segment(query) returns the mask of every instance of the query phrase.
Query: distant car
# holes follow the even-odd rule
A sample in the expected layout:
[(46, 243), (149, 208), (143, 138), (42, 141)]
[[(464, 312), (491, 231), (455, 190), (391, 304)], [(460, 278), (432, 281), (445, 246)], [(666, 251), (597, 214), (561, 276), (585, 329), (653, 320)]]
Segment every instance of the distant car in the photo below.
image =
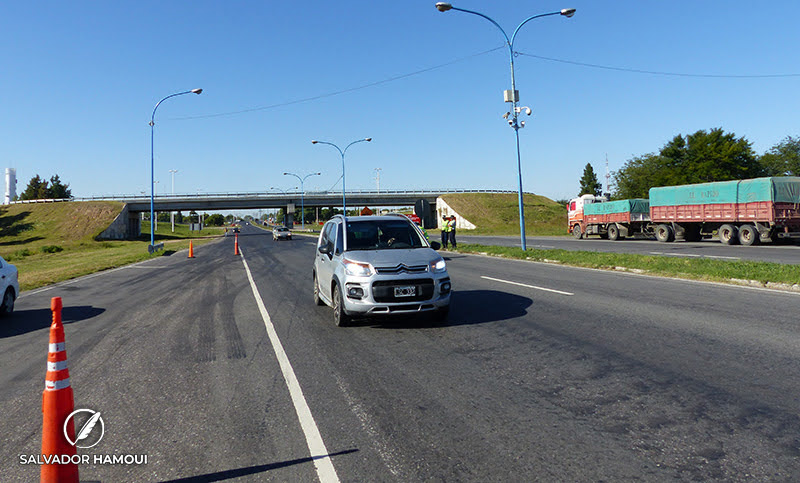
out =
[(291, 240), (292, 236), (291, 231), (287, 228), (282, 226), (280, 227), (276, 227), (272, 230), (273, 238), (275, 241), (283, 239), (287, 240)]
[(0, 293), (2, 293), (2, 301), (0, 301), (0, 315), (8, 315), (13, 313), (15, 301), (19, 294), (20, 290), (18, 282), (18, 273), (17, 268), (0, 257)]
[(238, 226), (234, 226), (232, 230), (234, 233), (238, 233), (240, 232), (240, 228)]

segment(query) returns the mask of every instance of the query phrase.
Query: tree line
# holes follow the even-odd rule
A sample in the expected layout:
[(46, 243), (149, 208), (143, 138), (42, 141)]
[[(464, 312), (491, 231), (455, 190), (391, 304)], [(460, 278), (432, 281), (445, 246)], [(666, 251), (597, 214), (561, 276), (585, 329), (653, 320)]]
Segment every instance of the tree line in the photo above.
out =
[(23, 201), (26, 200), (49, 199), (67, 199), (72, 197), (71, 191), (68, 184), (63, 184), (58, 175), (52, 176), (49, 181), (42, 178), (37, 174), (32, 178), (23, 192), (17, 196), (15, 200)]
[[(746, 138), (716, 128), (709, 131), (702, 130), (686, 135), (677, 135), (663, 146), (657, 153), (651, 153), (629, 159), (621, 168), (611, 174), (614, 184), (612, 199), (647, 198), (651, 187), (667, 186), (753, 178), (767, 176), (800, 176), (800, 137), (787, 136), (760, 156), (753, 151), (752, 144)], [(580, 181), (580, 194), (601, 194), (601, 186), (591, 165), (587, 163)]]

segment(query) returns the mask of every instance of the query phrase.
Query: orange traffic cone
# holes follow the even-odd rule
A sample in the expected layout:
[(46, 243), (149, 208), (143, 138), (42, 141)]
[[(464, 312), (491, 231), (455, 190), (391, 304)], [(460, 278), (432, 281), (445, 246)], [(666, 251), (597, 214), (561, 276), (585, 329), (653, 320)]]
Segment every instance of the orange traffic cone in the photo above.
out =
[(195, 258), (193, 252), (193, 247), (191, 239), (190, 241), (188, 257), (186, 258)]
[(66, 440), (67, 435), (74, 442), (75, 436), (74, 422), (71, 418), (64, 430), (64, 423), (74, 409), (73, 392), (71, 388), (65, 348), (65, 339), (61, 316), (62, 302), (61, 297), (52, 297), (51, 302), (52, 317), (53, 321), (50, 330), (49, 348), (45, 386), (42, 405), (43, 419), (42, 444), (41, 455), (57, 455), (59, 459), (48, 464), (42, 464), (40, 474), (41, 482), (79, 482), (78, 467), (73, 458), (76, 454), (76, 448)]
[(235, 255), (240, 255), (239, 249), (238, 234), (236, 234), (235, 239)]

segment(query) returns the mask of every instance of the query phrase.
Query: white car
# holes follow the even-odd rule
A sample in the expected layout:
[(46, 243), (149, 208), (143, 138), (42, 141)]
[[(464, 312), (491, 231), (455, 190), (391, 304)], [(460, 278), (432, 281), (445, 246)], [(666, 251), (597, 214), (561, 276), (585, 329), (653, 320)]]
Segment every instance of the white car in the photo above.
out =
[(14, 303), (20, 292), (18, 280), (18, 273), (17, 269), (14, 265), (10, 264), (0, 257), (0, 293), (2, 293), (2, 300), (0, 303), (0, 315), (8, 315), (12, 313), (14, 309)]

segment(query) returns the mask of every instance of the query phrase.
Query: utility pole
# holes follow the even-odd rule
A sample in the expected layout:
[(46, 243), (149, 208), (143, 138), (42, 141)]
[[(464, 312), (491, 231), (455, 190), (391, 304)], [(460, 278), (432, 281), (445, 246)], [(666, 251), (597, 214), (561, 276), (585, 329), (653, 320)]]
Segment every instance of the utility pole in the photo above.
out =
[[(171, 174), (171, 193), (173, 197), (174, 195), (174, 175), (179, 171), (174, 169), (170, 169), (169, 171)], [(174, 234), (175, 228), (175, 223), (174, 218), (175, 212), (171, 210), (170, 214), (171, 224), (171, 230)]]
[(605, 174), (606, 180), (606, 190), (605, 192), (610, 194), (610, 176), (608, 160), (607, 152), (605, 156), (606, 166), (606, 176)]

